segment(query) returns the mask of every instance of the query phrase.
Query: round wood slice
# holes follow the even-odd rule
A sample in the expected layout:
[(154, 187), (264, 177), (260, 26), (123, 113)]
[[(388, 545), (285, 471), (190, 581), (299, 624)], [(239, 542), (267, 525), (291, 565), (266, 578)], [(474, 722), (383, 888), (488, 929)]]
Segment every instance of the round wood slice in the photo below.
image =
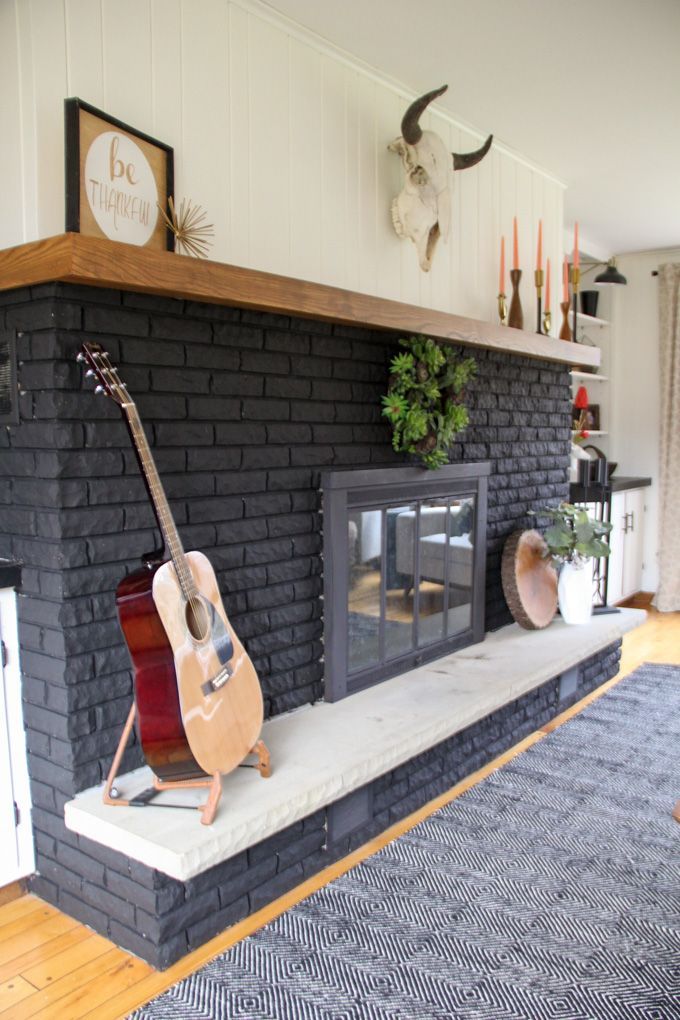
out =
[(515, 621), (525, 629), (541, 629), (547, 627), (554, 617), (557, 609), (557, 574), (549, 559), (544, 558), (545, 541), (537, 530), (515, 531), (505, 543), (502, 559), (501, 577), (505, 599)]

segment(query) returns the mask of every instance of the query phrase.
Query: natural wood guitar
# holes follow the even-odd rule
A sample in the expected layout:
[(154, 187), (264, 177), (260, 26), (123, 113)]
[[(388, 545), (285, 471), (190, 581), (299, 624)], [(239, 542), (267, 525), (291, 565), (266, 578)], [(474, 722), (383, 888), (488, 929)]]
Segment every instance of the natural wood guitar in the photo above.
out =
[(164, 562), (150, 558), (144, 567), (123, 579), (117, 590), (119, 618), (135, 669), (135, 693), (139, 734), (146, 760), (161, 779), (182, 779), (196, 771), (195, 762), (207, 774), (230, 772), (252, 751), (262, 754), (263, 746), (257, 745), (263, 721), (263, 703), (259, 681), (253, 665), (226, 616), (212, 566), (202, 552), (185, 552), (172, 516), (135, 403), (104, 350), (97, 344), (85, 343), (78, 357), (98, 381), (97, 390), (117, 402), (126, 420), (170, 558)]

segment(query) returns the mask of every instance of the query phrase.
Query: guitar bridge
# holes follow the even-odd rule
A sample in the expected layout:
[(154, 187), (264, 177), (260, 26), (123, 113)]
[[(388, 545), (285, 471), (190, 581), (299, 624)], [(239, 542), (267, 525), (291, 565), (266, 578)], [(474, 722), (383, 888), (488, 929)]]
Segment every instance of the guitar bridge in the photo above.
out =
[(205, 682), (201, 687), (202, 693), (207, 696), (221, 689), (226, 684), (233, 674), (231, 669), (226, 665), (215, 677), (210, 680)]

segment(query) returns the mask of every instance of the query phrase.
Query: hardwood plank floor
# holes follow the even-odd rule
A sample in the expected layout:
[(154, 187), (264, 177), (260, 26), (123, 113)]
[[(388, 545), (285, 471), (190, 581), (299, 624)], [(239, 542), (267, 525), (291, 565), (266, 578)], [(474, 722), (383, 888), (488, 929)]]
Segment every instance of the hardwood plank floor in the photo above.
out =
[(478, 772), (474, 774), (364, 846), (258, 912), (224, 932), (161, 974), (30, 894), (0, 905), (0, 1020), (117, 1020), (182, 978), (358, 863), (441, 807), (452, 800), (570, 718), (644, 662), (680, 664), (680, 613), (661, 614), (650, 608), (646, 623), (624, 637), (621, 669), (615, 678)]

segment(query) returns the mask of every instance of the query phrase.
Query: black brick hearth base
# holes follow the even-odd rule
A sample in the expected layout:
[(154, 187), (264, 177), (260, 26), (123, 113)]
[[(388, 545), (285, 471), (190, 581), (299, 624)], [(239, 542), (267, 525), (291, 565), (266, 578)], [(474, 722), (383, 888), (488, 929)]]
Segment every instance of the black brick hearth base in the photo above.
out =
[[(577, 689), (571, 697), (559, 702), (559, 678), (553, 679), (371, 783), (372, 821), (331, 848), (326, 847), (326, 810), (320, 811), (187, 882), (180, 882), (66, 830), (61, 817), (38, 807), (35, 817), (39, 875), (31, 881), (32, 891), (158, 968), (164, 968), (232, 924), (260, 908), (418, 808), (493, 759), (617, 673), (622, 643), (617, 642), (579, 665)], [(219, 810), (228, 811), (227, 802)]]

